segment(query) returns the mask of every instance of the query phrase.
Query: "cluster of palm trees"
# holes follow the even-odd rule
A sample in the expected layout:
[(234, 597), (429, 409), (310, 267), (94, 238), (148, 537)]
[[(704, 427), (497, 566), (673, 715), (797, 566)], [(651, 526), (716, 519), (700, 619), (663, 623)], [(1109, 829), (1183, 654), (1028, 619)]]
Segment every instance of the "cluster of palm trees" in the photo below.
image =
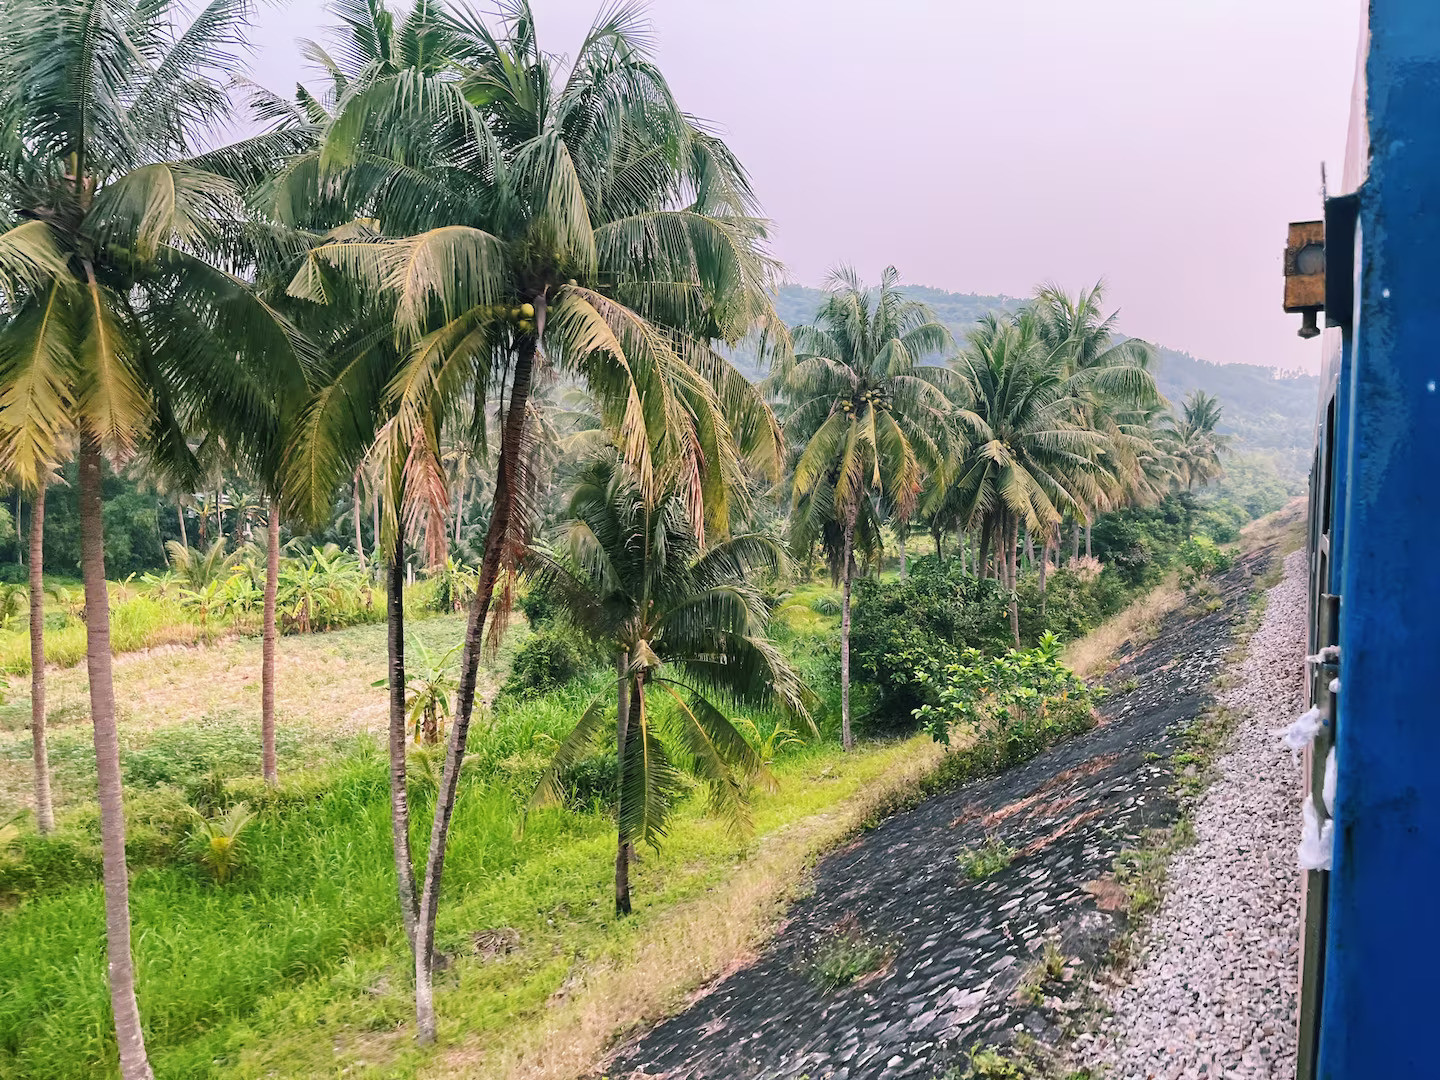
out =
[(1041, 593), (1052, 558), (1058, 562), (1064, 524), (1070, 523), (1077, 557), (1081, 524), (1087, 532), (1097, 513), (1157, 501), (1177, 485), (1188, 490), (1217, 476), (1226, 440), (1215, 432), (1221, 411), (1217, 400), (1196, 390), (1176, 418), (1155, 386), (1149, 346), (1137, 339), (1114, 339), (1114, 314), (1104, 314), (1101, 284), (1072, 297), (1050, 285), (1014, 315), (987, 315), (959, 347), (923, 304), (904, 298), (895, 269), (888, 268), (876, 289), (866, 289), (852, 270), (838, 271), (814, 324), (796, 328), (792, 360), (770, 378), (793, 457), (791, 543), (800, 555), (821, 546), (842, 589), (841, 648), (842, 743), (852, 746), (849, 664), (850, 598), (857, 553), (877, 554), (887, 522), (898, 538), (904, 574), (904, 539), (917, 518), (930, 529), (940, 557), (946, 533), (956, 531), (958, 552), (979, 575), (998, 579), (1010, 594), (1010, 621), (1016, 647), (1020, 646), (1017, 584), (1022, 549), (1038, 567)]
[[(779, 470), (780, 433), (762, 397), (716, 349), (750, 335), (784, 338), (767, 295), (775, 269), (764, 249), (765, 230), (744, 172), (726, 145), (680, 108), (650, 56), (646, 25), (632, 4), (606, 7), (568, 65), (541, 48), (527, 3), (513, 0), (492, 20), (427, 1), (396, 18), (379, 4), (341, 3), (335, 48), (307, 48), (329, 74), (326, 90), (287, 100), (254, 88), (252, 102), (266, 129), (234, 145), (206, 148), (214, 123), (226, 115), (249, 7), (245, 0), (213, 0), (188, 21), (177, 5), (126, 0), (15, 0), (0, 30), (0, 451), (7, 474), (41, 505), (44, 486), (70, 454), (78, 458), (91, 708), (95, 736), (112, 1000), (121, 1069), (127, 1079), (150, 1076), (135, 992), (103, 549), (102, 464), (140, 455), (193, 491), (210, 445), (246, 471), (268, 504), (262, 707), (265, 773), (273, 782), (273, 677), (280, 518), (304, 525), (329, 515), (335, 491), (368, 462), (384, 477), (381, 559), (389, 564), (392, 780), (399, 901), (415, 956), (418, 1035), (434, 1040), (431, 958), (447, 840), (491, 601), (507, 598), (527, 542), (537, 482), (535, 388), (557, 375), (584, 389), (624, 471), (648, 506), (677, 497), (699, 542), (726, 532), (733, 498), (750, 476)], [(441, 439), (490, 456), (493, 492), (423, 873), (412, 872), (404, 758), (403, 536), (422, 535), (433, 553), (444, 549), (449, 501)]]
[[(98, 777), (111, 997), (122, 1074), (150, 1077), (135, 990), (104, 557), (102, 467), (138, 457), (171, 491), (204, 491), (216, 459), (242, 472), (265, 506), (261, 760), (274, 784), (274, 669), (281, 519), (303, 528), (329, 519), (339, 491), (353, 491), (358, 535), (361, 475), (378, 496), (377, 550), (388, 601), (390, 787), (399, 908), (414, 959), (418, 1038), (434, 1041), (434, 934), (449, 831), (474, 706), (480, 649), (496, 636), (525, 559), (616, 658), (621, 772), (616, 906), (628, 908), (628, 845), (658, 836), (677, 787), (667, 762), (683, 757), (710, 782), (717, 809), (740, 814), (742, 785), (763, 776), (763, 764), (712, 699), (769, 702), (802, 712), (799, 684), (767, 641), (752, 572), (782, 557), (763, 537), (733, 533), (758, 485), (780, 482), (792, 450), (793, 545), (823, 545), (848, 597), (855, 552), (877, 549), (886, 519), (903, 537), (913, 519), (978, 537), (978, 567), (1013, 584), (1020, 533), (1054, 552), (1060, 525), (1162, 489), (1176, 460), (1156, 423), (1163, 410), (1139, 342), (1112, 343), (1097, 289), (1073, 301), (1049, 289), (1021, 316), (984, 322), (953, 365), (922, 363), (947, 353), (950, 336), (887, 275), (874, 295), (847, 276), (815, 322), (790, 338), (770, 303), (777, 269), (747, 175), (726, 144), (678, 105), (652, 58), (647, 25), (633, 3), (606, 6), (569, 62), (542, 50), (527, 0), (504, 0), (492, 18), (425, 0), (397, 16), (376, 0), (337, 0), (333, 46), (306, 45), (326, 84), (289, 99), (249, 86), (258, 133), (216, 149), (210, 135), (229, 111), (249, 0), (211, 0), (191, 18), (170, 0), (11, 0), (0, 35), (0, 466), (34, 498), (30, 537), (37, 800), (45, 753), (41, 545), (45, 488), (65, 461), (78, 461), (89, 684)], [(468, 617), (427, 849), (418, 873), (410, 846), (403, 593), (406, 538), (421, 540), (432, 566), (446, 561), (452, 484), (489, 493), (478, 572), (466, 582)], [(569, 505), (574, 525), (556, 547), (531, 544), (538, 500), (553, 456), (551, 398), (584, 396), (588, 446), (601, 452)], [(726, 357), (745, 338), (778, 362), (768, 388), (750, 384)], [(557, 763), (581, 749), (600, 724), (600, 708), (588, 712)], [(1184, 482), (1205, 480), (1199, 436)], [(848, 662), (843, 662), (845, 744), (849, 747)]]

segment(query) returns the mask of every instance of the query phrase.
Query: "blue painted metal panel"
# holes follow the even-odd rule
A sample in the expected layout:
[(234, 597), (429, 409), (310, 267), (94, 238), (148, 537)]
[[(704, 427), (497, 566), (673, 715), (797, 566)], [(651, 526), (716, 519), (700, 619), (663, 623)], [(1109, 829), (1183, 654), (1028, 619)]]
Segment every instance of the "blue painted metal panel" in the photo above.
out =
[(1319, 1072), (1323, 1080), (1440, 1078), (1436, 975), (1440, 967), (1440, 750), (1440, 441), (1440, 66), (1440, 4), (1433, 0), (1371, 0), (1366, 71), (1369, 173), (1361, 189), (1359, 285), (1352, 351), (1343, 373), (1349, 415), (1341, 513), (1344, 558), (1339, 568), (1341, 667), (1335, 849), (1330, 888)]

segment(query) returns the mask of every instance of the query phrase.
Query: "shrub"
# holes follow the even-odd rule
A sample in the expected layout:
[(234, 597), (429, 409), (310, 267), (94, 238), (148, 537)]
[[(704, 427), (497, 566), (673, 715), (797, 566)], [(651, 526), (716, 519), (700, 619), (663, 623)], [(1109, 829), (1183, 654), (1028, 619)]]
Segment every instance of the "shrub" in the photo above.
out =
[(1207, 577), (1230, 568), (1233, 562), (1230, 555), (1218, 547), (1215, 541), (1208, 536), (1200, 535), (1187, 540), (1180, 548), (1180, 557), (1185, 567), (1195, 575)]
[(528, 696), (545, 692), (563, 685), (582, 674), (592, 665), (586, 651), (576, 641), (574, 635), (563, 628), (552, 625), (545, 625), (533, 635), (516, 651), (510, 674), (502, 688), (503, 693), (513, 696)]
[(912, 728), (915, 710), (926, 701), (924, 684), (916, 678), (918, 670), (933, 674), (958, 661), (963, 648), (999, 653), (1010, 644), (1006, 595), (999, 583), (962, 572), (956, 564), (941, 566), (934, 559), (918, 560), (913, 573), (906, 580), (863, 578), (855, 583), (851, 646), (856, 682), (872, 686), (878, 695), (866, 727), (893, 730)]
[(976, 650), (964, 650), (958, 663), (950, 664), (937, 676), (923, 669), (916, 671), (917, 680), (931, 688), (932, 701), (915, 710), (915, 716), (934, 739), (948, 745), (955, 728), (966, 728), (977, 734), (977, 741), (967, 752), (971, 771), (997, 771), (1027, 759), (1057, 740), (1092, 725), (1092, 696), (1083, 682), (1059, 661), (1060, 641), (1048, 633), (1035, 649), (987, 659)]
[(1003, 870), (1010, 865), (1016, 854), (1015, 850), (995, 837), (989, 837), (977, 848), (963, 850), (957, 858), (961, 871), (972, 880), (981, 880)]
[(842, 923), (820, 946), (809, 961), (809, 971), (814, 982), (825, 992), (832, 992), (884, 966), (894, 951), (888, 943), (875, 939), (861, 930), (857, 922), (851, 918)]

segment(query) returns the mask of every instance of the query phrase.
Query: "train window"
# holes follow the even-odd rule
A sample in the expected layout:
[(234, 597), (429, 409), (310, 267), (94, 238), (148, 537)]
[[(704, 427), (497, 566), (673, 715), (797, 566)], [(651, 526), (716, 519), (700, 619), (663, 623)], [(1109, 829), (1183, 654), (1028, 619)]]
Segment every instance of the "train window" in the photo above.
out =
[(1335, 420), (1335, 399), (1332, 395), (1328, 403), (1323, 434), (1324, 442), (1325, 466), (1322, 474), (1320, 495), (1321, 505), (1321, 532), (1328, 538), (1331, 528), (1334, 486)]

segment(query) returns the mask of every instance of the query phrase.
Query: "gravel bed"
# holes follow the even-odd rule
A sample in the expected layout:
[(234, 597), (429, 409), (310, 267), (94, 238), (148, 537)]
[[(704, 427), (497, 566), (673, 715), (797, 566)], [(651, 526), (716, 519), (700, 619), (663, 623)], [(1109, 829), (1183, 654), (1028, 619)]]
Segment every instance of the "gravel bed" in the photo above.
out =
[(1236, 682), (1217, 697), (1240, 717), (1229, 751), (1218, 763), (1219, 776), (1194, 809), (1196, 843), (1177, 855), (1170, 866), (1164, 898), (1148, 927), (1145, 946), (1126, 983), (1102, 994), (1110, 1013), (1095, 1036), (1085, 1038), (1084, 1057), (1114, 1080), (1187, 1080), (1194, 1077), (1266, 1080), (1294, 1075), (1300, 876), (1296, 862), (1299, 822), (1300, 767), (1280, 740), (1279, 732), (1302, 710), (1306, 593), (1304, 552), (1287, 557), (1283, 580), (1271, 590), (1262, 623), (1252, 637)]

